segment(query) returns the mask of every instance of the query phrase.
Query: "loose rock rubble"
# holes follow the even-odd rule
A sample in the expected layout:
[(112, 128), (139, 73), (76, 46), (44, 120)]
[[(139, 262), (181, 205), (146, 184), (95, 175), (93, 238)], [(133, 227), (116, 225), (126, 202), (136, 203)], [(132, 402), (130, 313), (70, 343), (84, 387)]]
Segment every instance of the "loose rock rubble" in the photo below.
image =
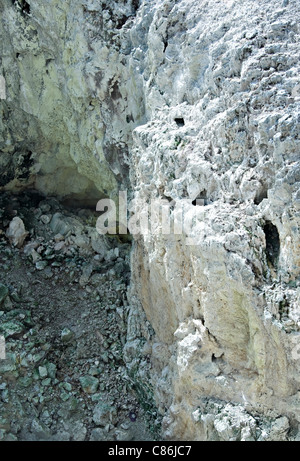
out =
[[(16, 196), (5, 193), (0, 198), (0, 260), (1, 264), (0, 287), (0, 335), (4, 336), (6, 345), (6, 360), (0, 360), (0, 440), (152, 440), (159, 437), (159, 428), (154, 407), (142, 408), (133, 389), (134, 383), (128, 375), (123, 358), (123, 348), (126, 341), (128, 308), (126, 298), (129, 270), (128, 260), (130, 246), (97, 234), (95, 227), (96, 217), (91, 210), (66, 210), (54, 199), (45, 199), (33, 192)], [(11, 223), (17, 221), (26, 230), (26, 240), (21, 243), (13, 232)]]
[(215, 400), (203, 401), (203, 407), (196, 410), (193, 414), (193, 418), (196, 423), (201, 421), (204, 425), (208, 440), (219, 441), (286, 441), (289, 428), (289, 420), (285, 417), (274, 417), (271, 411), (269, 416), (261, 418), (261, 415), (255, 417), (247, 412), (243, 406), (230, 404)]

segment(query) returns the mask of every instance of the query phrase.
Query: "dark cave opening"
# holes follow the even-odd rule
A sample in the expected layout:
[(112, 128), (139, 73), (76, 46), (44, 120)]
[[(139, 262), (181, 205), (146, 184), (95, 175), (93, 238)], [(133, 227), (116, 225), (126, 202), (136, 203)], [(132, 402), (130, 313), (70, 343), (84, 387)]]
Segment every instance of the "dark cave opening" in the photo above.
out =
[(280, 252), (280, 240), (278, 231), (276, 226), (270, 221), (266, 221), (264, 226), (263, 229), (265, 234), (266, 244), (266, 251), (267, 261), (271, 263), (274, 268), (277, 267), (278, 260)]

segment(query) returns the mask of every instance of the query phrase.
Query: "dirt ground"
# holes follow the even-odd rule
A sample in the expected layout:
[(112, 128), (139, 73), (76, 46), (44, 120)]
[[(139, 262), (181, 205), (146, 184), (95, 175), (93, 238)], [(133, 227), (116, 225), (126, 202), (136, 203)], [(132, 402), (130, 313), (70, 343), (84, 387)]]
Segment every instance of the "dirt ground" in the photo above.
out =
[[(111, 238), (101, 237), (95, 233), (95, 213), (91, 210), (73, 210), (65, 208), (53, 198), (46, 199), (33, 192), (14, 196), (6, 192), (0, 196), (0, 334), (5, 338), (6, 358), (0, 361), (0, 440), (99, 440), (159, 440), (159, 424), (155, 408), (143, 407), (135, 392), (135, 385), (126, 368), (123, 357), (123, 350), (126, 340), (128, 305), (126, 293), (130, 275), (129, 265), (130, 245)], [(17, 245), (12, 237), (8, 238), (7, 230), (14, 217), (20, 218), (24, 224), (26, 232), (23, 243)]]

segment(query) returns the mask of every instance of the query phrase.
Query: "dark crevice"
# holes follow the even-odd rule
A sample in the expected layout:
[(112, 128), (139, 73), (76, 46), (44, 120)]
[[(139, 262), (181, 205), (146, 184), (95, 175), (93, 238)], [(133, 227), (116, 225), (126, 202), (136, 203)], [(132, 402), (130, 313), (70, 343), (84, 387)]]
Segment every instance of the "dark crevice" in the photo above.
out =
[(126, 121), (127, 123), (134, 122), (134, 119), (131, 113), (130, 115), (126, 115)]
[(176, 123), (178, 127), (183, 127), (185, 124), (184, 119), (180, 117), (179, 118), (175, 118), (174, 120)]
[(283, 295), (283, 298), (279, 301), (278, 306), (278, 312), (281, 318), (284, 316), (289, 314), (289, 309), (290, 303), (286, 296), (287, 295)]
[(115, 82), (112, 87), (111, 95), (111, 99), (114, 101), (115, 101), (122, 98), (122, 96), (119, 90), (118, 82)]
[(24, 0), (15, 0), (13, 3), (21, 12), (24, 15), (30, 15), (31, 10), (30, 8), (30, 4)]
[(165, 52), (168, 45), (168, 38), (164, 39), (166, 40), (163, 40), (164, 47), (163, 52)]
[(140, 5), (140, 0), (132, 0), (132, 6), (134, 13), (137, 11)]
[(279, 234), (277, 228), (272, 222), (268, 221), (267, 220), (263, 228), (265, 234), (266, 244), (266, 251), (267, 261), (272, 264), (273, 267), (276, 268), (278, 263), (278, 260), (280, 252), (280, 241)]
[(24, 153), (22, 157), (21, 156), (22, 161), (20, 165), (19, 166), (19, 173), (18, 178), (21, 179), (25, 180), (29, 179), (30, 173), (30, 168), (33, 166), (34, 162), (32, 158), (32, 153), (33, 152), (29, 151), (25, 153)]
[(32, 156), (32, 152), (29, 150), (20, 151), (16, 150), (10, 157), (5, 153), (0, 152), (2, 156), (2, 163), (4, 167), (4, 170), (1, 175), (0, 180), (0, 187), (4, 187), (8, 184), (15, 178), (21, 181), (25, 181), (29, 179), (31, 172), (30, 170), (34, 163)]
[(124, 26), (128, 19), (128, 16), (124, 15), (119, 19), (117, 20), (116, 27), (118, 29), (120, 29)]

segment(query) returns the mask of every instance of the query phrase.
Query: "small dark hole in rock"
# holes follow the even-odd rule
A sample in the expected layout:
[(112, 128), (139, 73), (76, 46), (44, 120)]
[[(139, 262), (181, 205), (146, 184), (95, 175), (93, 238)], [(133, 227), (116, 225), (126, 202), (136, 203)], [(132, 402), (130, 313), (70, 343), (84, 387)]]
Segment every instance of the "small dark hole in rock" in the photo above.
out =
[(223, 353), (220, 357), (216, 357), (215, 354), (212, 354), (211, 360), (213, 361), (211, 362), (222, 362), (223, 360), (223, 355), (224, 355)]
[(121, 29), (123, 26), (127, 21), (128, 17), (124, 15), (117, 21), (116, 27), (117, 29)]
[(178, 127), (183, 127), (185, 124), (184, 119), (182, 118), (176, 118), (174, 119)]
[(122, 98), (122, 96), (119, 90), (119, 87), (117, 82), (116, 81), (113, 85), (111, 94), (111, 98), (115, 101), (121, 98)]
[(133, 123), (134, 121), (134, 119), (131, 113), (130, 115), (126, 115), (126, 122), (129, 123), (132, 121)]

